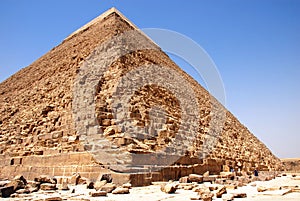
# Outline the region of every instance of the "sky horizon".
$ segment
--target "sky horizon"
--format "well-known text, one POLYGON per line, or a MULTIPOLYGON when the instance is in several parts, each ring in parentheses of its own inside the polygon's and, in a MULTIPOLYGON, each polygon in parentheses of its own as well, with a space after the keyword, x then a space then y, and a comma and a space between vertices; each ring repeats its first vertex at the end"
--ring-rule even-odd
MULTIPOLYGON (((2 28, 0 34, 0 82, 27 66, 61 43, 67 36, 91 20, 110 8, 115 7, 139 28, 161 28, 175 31, 189 37, 200 45, 210 56, 216 65, 224 83, 226 95, 226 108, 279 158, 300 158, 300 149, 298 143, 300 139, 299 131, 300 101, 300 1, 294 0, 246 0, 242 2, 237 0, 219 1, 210 1, 206 0, 183 2, 174 0, 172 4, 156 0, 149 2, 144 2, 133 0, 128 2, 91 0, 87 3, 79 0, 52 1, 46 0, 42 2, 37 0, 20 1, 2 0, 0 4, 0 24, 2 28)), ((175 58, 175 62, 184 68, 189 66, 183 61, 175 58)))

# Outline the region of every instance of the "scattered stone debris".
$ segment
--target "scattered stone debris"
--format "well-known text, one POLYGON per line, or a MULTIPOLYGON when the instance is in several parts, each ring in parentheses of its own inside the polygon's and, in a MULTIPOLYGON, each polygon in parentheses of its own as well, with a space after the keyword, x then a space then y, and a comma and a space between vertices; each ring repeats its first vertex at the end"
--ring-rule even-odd
MULTIPOLYGON (((299 191, 299 180, 295 180, 296 177, 289 176, 283 177, 277 177, 277 182, 256 181, 252 183, 247 184, 246 188, 251 188, 258 193, 248 195, 248 191, 244 191, 243 187, 231 188, 232 185, 228 185, 206 182, 199 183, 195 182, 180 183, 179 181, 159 182, 155 182, 157 188, 153 188, 155 185, 147 187, 139 188, 132 187, 131 183, 126 183, 122 185, 117 185, 112 182, 107 183, 107 180, 89 181, 83 184, 74 185, 73 181, 69 178, 54 178, 43 175, 34 179, 34 181, 30 181, 21 176, 16 177, 10 181, 6 181, 0 182, 0 197, 7 198, 13 198, 17 200, 46 200, 50 201, 71 200, 93 200, 102 197, 121 196, 119 197, 113 197, 113 200, 122 200, 124 195, 125 200, 141 199, 133 196, 151 196, 153 192, 155 196, 161 196, 161 199, 166 196, 175 200, 200 200, 207 201, 218 200, 229 201, 242 199, 247 200, 248 197, 259 196, 264 199, 262 196, 277 196, 277 198, 284 200, 284 195, 299 191), (147 191, 147 188, 156 190, 147 191), (130 197, 126 197, 126 194, 130 194, 130 197)), ((231 181, 232 182, 231 178, 226 178, 224 183, 231 181)), ((234 179, 237 180, 242 176, 238 176, 234 179)), ((78 179, 78 174, 74 174, 78 179)))

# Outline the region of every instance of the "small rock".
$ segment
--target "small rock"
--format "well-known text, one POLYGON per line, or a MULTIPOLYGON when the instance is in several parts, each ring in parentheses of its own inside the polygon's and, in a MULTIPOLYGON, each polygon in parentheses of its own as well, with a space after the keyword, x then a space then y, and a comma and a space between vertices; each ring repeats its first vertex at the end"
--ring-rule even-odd
POLYGON ((211 192, 204 192, 206 193, 202 193, 200 196, 200 198, 204 201, 212 201, 213 195, 211 192))
POLYGON ((107 192, 103 191, 97 191, 95 192, 91 192, 89 193, 91 197, 98 197, 103 196, 107 196, 107 192))
POLYGON ((119 187, 117 188, 111 192, 113 193, 111 194, 129 194, 129 190, 130 189, 126 188, 119 187))
POLYGON ((56 184, 46 183, 44 183, 40 185, 40 189, 46 191, 52 190, 56 190, 56 184))
POLYGON ((219 186, 217 190, 216 191, 216 196, 217 198, 221 198, 223 194, 227 192, 226 189, 226 187, 224 186, 219 186))

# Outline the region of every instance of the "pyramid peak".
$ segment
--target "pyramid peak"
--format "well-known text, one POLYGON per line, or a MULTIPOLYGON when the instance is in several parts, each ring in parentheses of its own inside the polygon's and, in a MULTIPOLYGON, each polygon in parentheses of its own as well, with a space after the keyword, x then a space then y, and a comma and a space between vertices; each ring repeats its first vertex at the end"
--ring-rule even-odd
POLYGON ((138 29, 136 25, 135 25, 127 18, 117 9, 114 7, 112 7, 100 15, 90 21, 75 31, 67 37, 66 38, 65 40, 71 39, 70 38, 84 30, 85 30, 89 27, 97 23, 98 22, 102 21, 104 19, 108 16, 114 13, 116 14, 129 24, 131 26, 135 29, 138 29))

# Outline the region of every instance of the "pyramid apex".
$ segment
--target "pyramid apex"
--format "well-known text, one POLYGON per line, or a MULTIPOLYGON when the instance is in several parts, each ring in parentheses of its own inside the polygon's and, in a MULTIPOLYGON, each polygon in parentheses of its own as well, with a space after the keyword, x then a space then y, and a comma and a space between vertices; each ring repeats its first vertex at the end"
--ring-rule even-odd
POLYGON ((67 37, 64 41, 69 39, 75 35, 86 29, 96 23, 103 20, 103 19, 112 14, 115 13, 119 16, 131 26, 135 29, 138 29, 136 25, 135 25, 127 18, 117 9, 114 7, 112 7, 106 11, 86 24, 84 25, 80 28, 75 31, 67 37))

